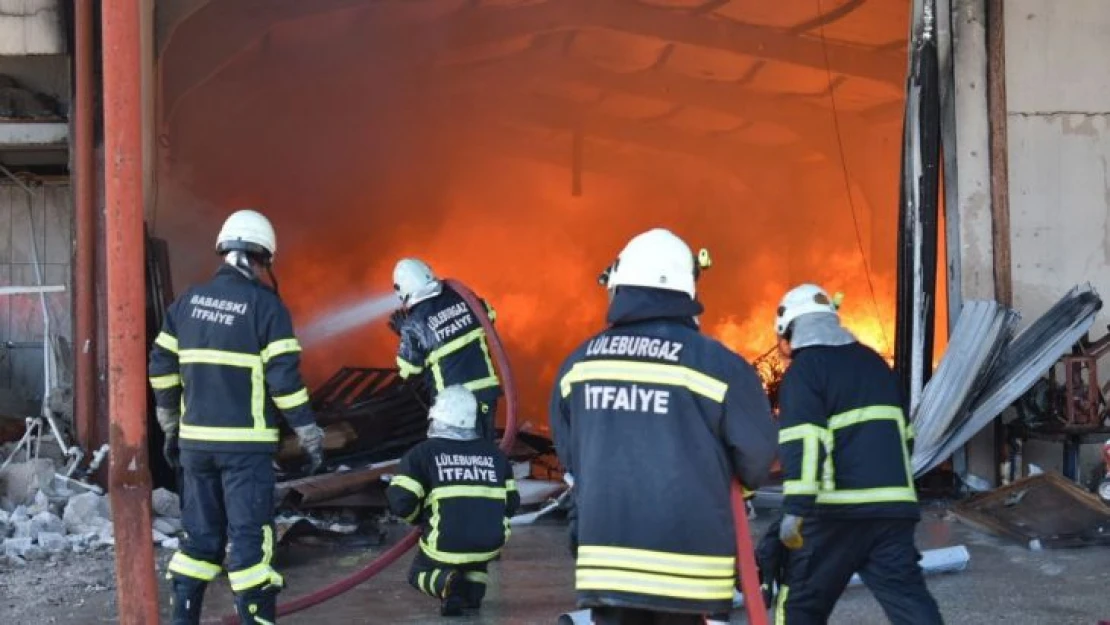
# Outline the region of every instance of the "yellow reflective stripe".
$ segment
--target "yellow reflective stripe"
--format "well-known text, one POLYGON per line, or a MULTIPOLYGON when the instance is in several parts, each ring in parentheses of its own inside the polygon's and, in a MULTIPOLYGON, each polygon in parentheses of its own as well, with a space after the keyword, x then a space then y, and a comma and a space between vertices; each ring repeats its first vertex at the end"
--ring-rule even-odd
POLYGON ((469 382, 463 384, 464 387, 473 392, 497 386, 499 384, 499 380, 495 375, 493 376, 469 382))
POLYGON ((515 479, 507 479, 505 486, 505 490, 508 492, 512 492, 517 490, 515 479))
POLYGON ((396 360, 396 363, 399 369, 402 378, 406 378, 412 375, 418 374, 423 371, 423 367, 417 366, 398 356, 396 360))
POLYGON ((816 481, 810 482, 806 482, 802 480, 788 480, 783 482, 783 494, 786 496, 809 496, 816 495, 819 490, 819 486, 816 481))
POLYGON ((451 354, 462 349, 475 340, 481 340, 484 336, 484 329, 479 327, 446 343, 429 354, 428 359, 429 363, 436 363, 451 354))
POLYGON ((265 363, 274 358, 281 355, 291 353, 296 353, 301 351, 301 346, 296 338, 289 338, 275 341, 272 342, 263 349, 260 355, 262 362, 265 363))
POLYGON ((723 402, 728 387, 726 383, 684 366, 667 364, 624 361, 595 360, 576 363, 560 382, 563 397, 569 396, 573 383, 588 381, 613 381, 634 382, 684 387, 688 390, 717 402, 723 402))
POLYGON ((170 572, 182 575, 203 581, 212 581, 221 571, 221 567, 216 564, 192 558, 182 552, 178 551, 173 556, 168 566, 170 572))
POLYGON ((441 573, 441 569, 433 569, 430 580, 428 582, 428 588, 429 594, 432 594, 434 596, 440 596, 442 593, 436 591, 436 585, 441 573))
MULTIPOLYGON (((893 420, 900 423, 904 422, 902 410, 894 406, 870 406, 849 411, 832 416, 828 420, 828 430, 836 430, 872 421, 893 420)), ((903 426, 899 425, 900 431, 903 426)))
POLYGON ((580 567, 627 569, 651 573, 672 574, 687 577, 710 578, 726 578, 731 579, 735 572, 735 558, 727 556, 700 556, 648 550, 607 546, 581 545, 578 550, 577 563, 580 567))
POLYGON ((464 574, 464 579, 471 582, 488 585, 490 579, 488 574, 486 573, 475 571, 469 571, 464 574))
POLYGON ((503 500, 506 495, 506 488, 496 487, 473 486, 457 485, 455 486, 437 487, 432 490, 429 496, 429 501, 451 498, 469 497, 476 498, 486 498, 490 499, 503 500))
POLYGON ((149 380, 151 387, 155 390, 163 390, 176 387, 181 385, 181 378, 179 374, 171 374, 167 375, 150 377, 149 380))
POLYGON ((785 625, 785 606, 789 592, 789 586, 784 585, 780 588, 775 611, 775 625, 785 625))
POLYGON ((250 368, 261 366, 261 358, 257 355, 228 351, 208 349, 184 349, 179 352, 179 359, 182 364, 208 364, 250 368))
POLYGON ((405 475, 396 475, 390 480, 390 485, 404 489, 410 492, 420 499, 424 499, 425 493, 424 488, 417 480, 405 475))
POLYGON ((306 387, 292 394, 273 397, 274 404, 280 409, 285 410, 289 410, 308 403, 310 398, 306 387))
POLYGON ((418 574, 417 579, 417 585, 420 590, 426 593, 428 592, 426 584, 425 585, 427 575, 427 571, 423 571, 418 574))
POLYGON ((801 424, 781 429, 779 432, 778 442, 781 444, 811 438, 815 438, 821 440, 827 437, 828 433, 825 429, 813 424, 801 424))
POLYGON ((173 353, 178 353, 179 344, 177 338, 164 331, 161 331, 155 340, 155 344, 173 353))
POLYGON ((428 540, 421 540, 421 548, 427 556, 439 562, 446 564, 469 564, 487 562, 495 558, 498 554, 500 550, 496 550, 482 553, 460 553, 440 551, 430 545, 428 540))
POLYGON ((264 585, 282 586, 284 582, 283 577, 271 568, 273 553, 273 532, 271 527, 267 525, 262 527, 263 534, 262 547, 262 559, 260 563, 243 570, 229 572, 228 576, 233 592, 240 592, 264 585))
POLYGON ((252 614, 253 618, 258 625, 275 625, 275 623, 264 619, 260 617, 256 614, 252 614))
POLYGON ((905 435, 904 437, 906 441, 914 439, 916 435, 915 429, 913 427, 912 423, 907 423, 905 426, 905 435))
POLYGON ((917 496, 913 487, 881 487, 876 488, 845 490, 839 490, 817 493, 817 504, 852 505, 878 503, 906 502, 911 503, 917 502, 917 496))
POLYGON ((735 580, 731 578, 702 578, 694 579, 665 575, 648 574, 616 569, 596 569, 578 568, 576 572, 576 590, 604 590, 633 593, 637 594, 695 600, 732 600, 735 580))
POLYGON ((279 430, 275 428, 260 429, 247 427, 226 427, 200 426, 181 423, 179 437, 184 440, 208 441, 213 442, 279 442, 279 430))

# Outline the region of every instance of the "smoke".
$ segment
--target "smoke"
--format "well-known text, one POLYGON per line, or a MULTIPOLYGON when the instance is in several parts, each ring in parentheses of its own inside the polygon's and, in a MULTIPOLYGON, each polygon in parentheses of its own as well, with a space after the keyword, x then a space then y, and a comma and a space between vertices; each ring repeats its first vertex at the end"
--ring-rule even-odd
POLYGON ((333 309, 323 311, 298 332, 299 339, 303 346, 308 348, 325 341, 339 337, 353 330, 375 322, 395 310, 401 304, 395 294, 391 291, 361 300, 337 306, 333 309))

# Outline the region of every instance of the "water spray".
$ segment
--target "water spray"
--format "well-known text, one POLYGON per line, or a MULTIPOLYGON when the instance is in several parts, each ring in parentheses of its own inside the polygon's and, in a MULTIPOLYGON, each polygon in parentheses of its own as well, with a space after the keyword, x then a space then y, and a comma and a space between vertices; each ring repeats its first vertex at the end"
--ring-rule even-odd
POLYGON ((400 306, 400 302, 393 291, 360 299, 325 312, 315 318, 305 327, 297 333, 303 346, 328 340, 362 326, 368 325, 388 315, 400 306))

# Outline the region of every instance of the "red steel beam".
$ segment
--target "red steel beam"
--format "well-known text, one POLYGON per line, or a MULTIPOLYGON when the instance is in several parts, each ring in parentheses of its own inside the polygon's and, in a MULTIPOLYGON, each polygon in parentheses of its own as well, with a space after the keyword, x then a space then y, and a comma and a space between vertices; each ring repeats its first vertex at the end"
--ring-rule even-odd
POLYGON ((151 484, 146 439, 145 313, 142 164, 141 15, 142 0, 105 0, 102 5, 103 89, 105 124, 105 234, 107 305, 109 397, 111 461, 110 488, 116 544, 116 562, 119 624, 125 625, 146 625, 158 623, 158 588, 155 580, 151 522, 151 484))
POLYGON ((89 452, 98 447, 95 432, 97 363, 95 350, 96 330, 95 244, 96 240, 95 185, 96 175, 92 140, 95 113, 93 64, 94 8, 92 0, 76 0, 75 5, 75 73, 74 141, 73 155, 75 192, 75 230, 76 246, 74 263, 76 376, 75 383, 75 422, 79 447, 89 452))

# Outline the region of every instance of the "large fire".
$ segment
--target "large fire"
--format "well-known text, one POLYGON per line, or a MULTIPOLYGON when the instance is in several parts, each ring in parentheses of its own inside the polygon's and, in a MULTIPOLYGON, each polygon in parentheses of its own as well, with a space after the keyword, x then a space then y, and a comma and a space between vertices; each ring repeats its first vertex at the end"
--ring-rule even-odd
MULTIPOLYGON (((752 361, 774 346, 772 318, 782 293, 795 284, 812 281, 844 294, 843 321, 860 339, 890 358, 894 340, 894 278, 901 123, 896 111, 901 79, 829 76, 822 67, 803 67, 684 42, 669 46, 657 37, 618 32, 620 25, 514 36, 513 12, 542 3, 510 3, 514 8, 461 9, 457 30, 448 13, 424 14, 411 3, 373 3, 308 18, 279 21, 173 103, 164 103, 155 233, 170 239, 178 287, 210 274, 212 237, 231 208, 256 205, 273 218, 280 240, 276 270, 298 326, 390 290, 392 265, 403 255, 424 258, 441 276, 459 279, 492 303, 520 385, 524 420, 545 429, 547 400, 557 369, 574 347, 605 325, 606 296, 595 280, 631 236, 651 227, 664 226, 713 254, 714 266, 699 282, 703 330, 752 361), (840 117, 835 119, 827 97, 835 87, 840 117), (483 47, 476 44, 503 31, 505 36, 483 47), (501 25, 485 32, 481 15, 501 25), (679 89, 657 88, 661 80, 674 80, 679 89), (582 179, 573 181, 572 163, 578 160, 582 179)), ((307 348, 304 367, 311 384, 319 383, 343 365, 392 367, 397 342, 382 320, 307 348)), ((906 63, 888 44, 906 35, 904 3, 868 3, 841 32, 829 25, 829 36, 853 42, 865 35, 897 76, 906 63)), ((705 16, 711 36, 720 19, 765 20, 734 1, 723 16, 705 16)), ((784 6, 773 13, 783 24, 811 22, 812 8, 784 6)), ((206 41, 175 40, 181 59, 205 59, 206 41)), ((627 2, 628 11, 656 13, 648 4, 627 2)))

